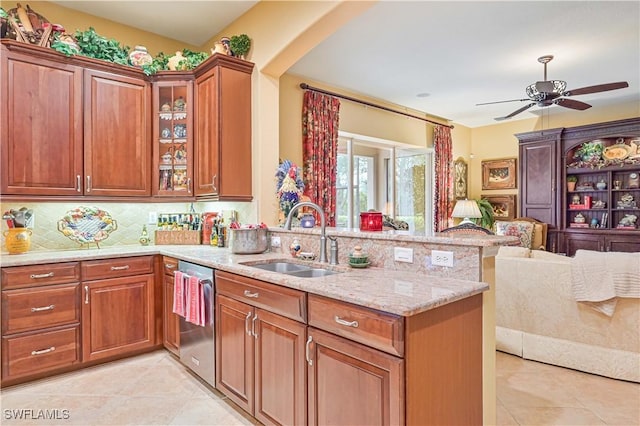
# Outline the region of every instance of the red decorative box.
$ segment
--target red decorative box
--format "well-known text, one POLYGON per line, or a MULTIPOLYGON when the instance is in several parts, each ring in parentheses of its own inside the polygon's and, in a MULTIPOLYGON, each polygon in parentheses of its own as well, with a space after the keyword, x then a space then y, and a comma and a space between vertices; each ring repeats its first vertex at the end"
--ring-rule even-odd
POLYGON ((582 210, 586 208, 584 204, 570 204, 569 207, 570 210, 582 210))
POLYGON ((383 226, 382 213, 380 212, 365 212, 360 214, 360 231, 382 231, 383 226))

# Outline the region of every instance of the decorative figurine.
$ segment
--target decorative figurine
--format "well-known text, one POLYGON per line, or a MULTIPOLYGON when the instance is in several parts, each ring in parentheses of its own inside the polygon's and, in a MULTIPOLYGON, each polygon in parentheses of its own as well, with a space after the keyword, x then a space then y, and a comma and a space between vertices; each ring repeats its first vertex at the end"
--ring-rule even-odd
POLYGON ((298 240, 296 239, 294 239, 289 248, 290 250, 291 255, 295 258, 300 251, 301 250, 301 246, 298 240))
POLYGON ((144 246, 146 246, 148 245, 150 241, 147 230, 146 223, 143 227, 141 235, 139 239, 140 244, 144 246))

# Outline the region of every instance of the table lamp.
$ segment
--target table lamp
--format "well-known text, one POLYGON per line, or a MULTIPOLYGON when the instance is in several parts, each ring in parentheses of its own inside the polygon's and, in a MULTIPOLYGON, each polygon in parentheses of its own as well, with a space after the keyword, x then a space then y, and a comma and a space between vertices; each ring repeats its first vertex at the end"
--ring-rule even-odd
POLYGON ((463 200, 458 200, 454 208, 452 213, 452 217, 457 218, 464 218, 460 224, 461 225, 466 223, 475 224, 470 218, 481 218, 482 216, 480 210, 476 201, 472 200, 465 199, 463 200))

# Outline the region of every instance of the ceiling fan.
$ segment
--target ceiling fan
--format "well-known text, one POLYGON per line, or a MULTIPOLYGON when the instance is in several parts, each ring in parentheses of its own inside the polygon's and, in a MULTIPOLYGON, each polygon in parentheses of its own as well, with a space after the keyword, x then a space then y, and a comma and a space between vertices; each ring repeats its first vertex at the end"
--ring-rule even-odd
POLYGON ((601 92, 619 89, 628 87, 628 82, 618 82, 602 84, 570 90, 566 90, 566 82, 561 80, 547 80, 547 63, 553 59, 553 55, 546 55, 538 58, 538 61, 544 65, 544 81, 539 81, 526 87, 526 93, 529 98, 481 103, 475 105, 484 105, 509 102, 524 101, 530 101, 528 104, 503 117, 494 118, 498 121, 509 119, 535 105, 542 107, 553 105, 553 104, 568 108, 579 110, 585 110, 591 107, 589 104, 579 101, 567 98, 567 97, 601 92))

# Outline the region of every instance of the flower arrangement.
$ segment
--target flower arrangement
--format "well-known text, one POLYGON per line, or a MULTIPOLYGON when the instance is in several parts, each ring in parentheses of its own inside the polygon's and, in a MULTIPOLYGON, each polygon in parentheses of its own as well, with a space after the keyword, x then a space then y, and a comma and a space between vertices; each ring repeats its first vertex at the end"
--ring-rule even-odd
POLYGON ((280 210, 283 212, 285 219, 291 210, 299 201, 304 189, 304 184, 301 175, 301 169, 289 160, 283 160, 280 164, 275 175, 277 179, 276 192, 278 198, 280 210))

